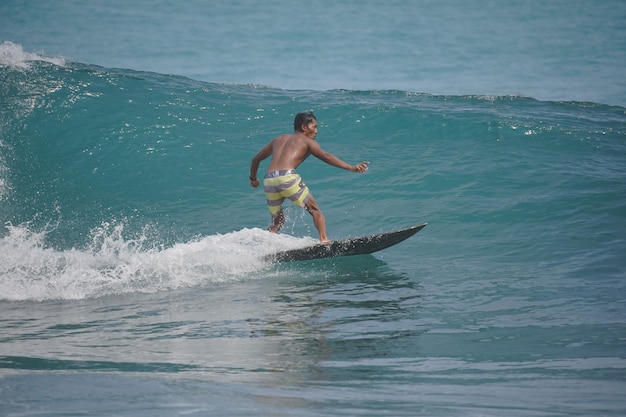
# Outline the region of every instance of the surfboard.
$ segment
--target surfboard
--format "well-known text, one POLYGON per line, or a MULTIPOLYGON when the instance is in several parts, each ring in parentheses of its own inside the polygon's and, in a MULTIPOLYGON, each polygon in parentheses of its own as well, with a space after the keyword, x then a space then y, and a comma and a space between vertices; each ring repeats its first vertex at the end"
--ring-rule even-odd
POLYGON ((340 240, 324 243, 320 243, 307 247, 283 251, 265 256, 264 260, 275 262, 288 262, 356 255, 369 254, 382 250, 399 243, 407 239, 415 234, 425 227, 427 223, 422 224, 399 230, 367 236, 340 240))

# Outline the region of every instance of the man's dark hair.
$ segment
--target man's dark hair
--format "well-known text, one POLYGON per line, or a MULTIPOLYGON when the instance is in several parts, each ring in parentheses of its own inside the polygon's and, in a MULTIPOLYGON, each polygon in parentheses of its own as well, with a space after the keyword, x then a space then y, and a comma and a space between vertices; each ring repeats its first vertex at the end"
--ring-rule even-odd
POLYGON ((307 125, 313 121, 317 119, 316 118, 313 112, 303 112, 297 114, 294 120, 294 131, 303 132, 302 126, 307 125))

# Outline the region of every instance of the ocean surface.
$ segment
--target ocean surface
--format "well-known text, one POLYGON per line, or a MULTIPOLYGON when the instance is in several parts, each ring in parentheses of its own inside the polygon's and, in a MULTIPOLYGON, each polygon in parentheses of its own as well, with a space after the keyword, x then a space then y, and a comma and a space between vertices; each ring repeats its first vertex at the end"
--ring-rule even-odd
POLYGON ((75 1, 45 2, 4 0, 0 5, 0 416, 382 416, 626 416, 626 3, 622 1, 286 1, 75 1), (326 216, 330 239, 367 235, 428 222, 428 226, 406 242, 372 255, 282 264, 262 260, 266 254, 316 243, 318 234, 308 213, 288 203, 284 234, 265 232, 270 220, 262 190, 249 187, 249 160, 269 139, 292 130, 295 113, 311 110, 318 116, 320 146, 350 163, 372 162, 363 176, 332 167, 312 157, 298 169, 326 216))

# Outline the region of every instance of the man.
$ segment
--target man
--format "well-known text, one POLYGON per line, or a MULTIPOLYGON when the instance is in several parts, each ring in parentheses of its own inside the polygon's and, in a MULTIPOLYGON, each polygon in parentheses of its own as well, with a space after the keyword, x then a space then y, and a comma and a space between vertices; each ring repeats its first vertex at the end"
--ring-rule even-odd
POLYGON ((260 162, 272 155, 271 161, 264 178, 264 186, 268 207, 272 217, 272 224, 268 227, 269 232, 277 233, 282 229, 285 220, 282 205, 285 198, 289 199, 297 205, 306 209, 312 216, 322 242, 330 241, 326 234, 325 218, 309 190, 295 170, 311 154, 319 159, 333 166, 355 172, 363 173, 367 171, 369 162, 364 161, 355 165, 351 165, 323 150, 315 140, 318 132, 316 118, 313 112, 297 114, 294 121, 294 133, 278 136, 260 150, 252 159, 250 170, 250 185, 256 189, 260 183, 257 177, 257 172, 260 162))

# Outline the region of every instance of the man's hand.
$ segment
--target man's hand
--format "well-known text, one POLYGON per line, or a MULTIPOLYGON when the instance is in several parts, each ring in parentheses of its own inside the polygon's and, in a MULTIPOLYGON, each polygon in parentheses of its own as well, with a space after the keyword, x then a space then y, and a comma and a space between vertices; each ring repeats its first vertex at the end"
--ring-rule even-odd
POLYGON ((368 169, 368 164, 371 162, 365 161, 355 165, 353 171, 356 172, 361 173, 365 173, 368 169))
POLYGON ((252 187, 256 188, 260 185, 260 181, 258 179, 254 179, 250 178, 250 183, 252 187))

